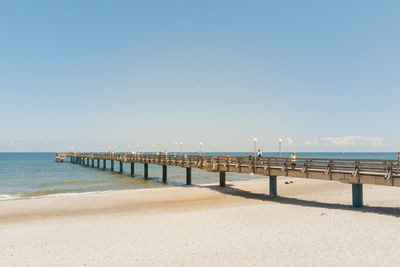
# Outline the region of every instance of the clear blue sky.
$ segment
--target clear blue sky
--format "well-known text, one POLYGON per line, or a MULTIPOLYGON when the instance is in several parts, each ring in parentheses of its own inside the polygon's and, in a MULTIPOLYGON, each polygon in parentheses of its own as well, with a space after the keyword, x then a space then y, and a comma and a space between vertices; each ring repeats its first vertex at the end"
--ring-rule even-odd
POLYGON ((317 0, 313 1, 0 1, 0 124, 0 151, 62 151, 77 148, 84 150, 108 150, 109 145, 121 151, 139 144, 141 150, 149 151, 154 143, 157 150, 166 148, 170 151, 178 150, 178 142, 184 142, 184 150, 197 151, 199 142, 203 142, 205 151, 252 151, 251 139, 256 136, 263 151, 278 151, 277 138, 283 137, 285 151, 400 151, 399 131, 400 67, 400 1, 329 1, 317 0))

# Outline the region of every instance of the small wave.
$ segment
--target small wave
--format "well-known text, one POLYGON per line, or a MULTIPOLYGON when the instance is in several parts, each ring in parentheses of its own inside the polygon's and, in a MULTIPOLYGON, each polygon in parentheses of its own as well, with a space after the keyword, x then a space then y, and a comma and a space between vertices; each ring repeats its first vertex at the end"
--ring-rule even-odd
POLYGON ((79 193, 79 191, 70 189, 54 189, 50 190, 43 190, 30 193, 25 193, 20 195, 20 197, 26 198, 43 196, 48 195, 56 194, 69 193, 79 193))
POLYGON ((19 194, 0 194, 0 201, 7 200, 11 200, 18 199, 22 196, 19 194))
POLYGON ((49 183, 41 183, 34 187, 38 188, 42 188, 58 186, 73 185, 79 185, 96 184, 100 184, 114 182, 116 181, 114 180, 107 179, 109 180, 102 179, 104 180, 79 180, 65 181, 49 183))

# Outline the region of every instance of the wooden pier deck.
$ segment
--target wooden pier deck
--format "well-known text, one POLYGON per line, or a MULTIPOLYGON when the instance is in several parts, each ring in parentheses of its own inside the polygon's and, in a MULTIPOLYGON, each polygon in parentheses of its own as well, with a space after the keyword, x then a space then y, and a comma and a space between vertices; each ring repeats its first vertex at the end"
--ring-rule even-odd
POLYGON ((123 163, 131 163, 131 175, 133 176, 135 172, 135 163, 144 164, 144 177, 148 178, 148 164, 154 164, 163 166, 162 176, 163 182, 167 182, 167 166, 175 166, 186 168, 186 182, 189 186, 192 182, 191 169, 198 168, 208 172, 219 172, 220 187, 226 186, 226 172, 245 173, 252 173, 265 176, 269 176, 270 190, 270 194, 273 198, 277 196, 277 176, 284 176, 298 178, 319 179, 347 183, 352 185, 352 198, 354 207, 363 207, 363 199, 362 184, 369 184, 400 187, 400 170, 399 161, 395 160, 346 159, 306 158, 297 158, 296 163, 292 164, 289 158, 273 157, 264 157, 260 159, 238 156, 229 156, 169 155, 168 156, 151 154, 143 154, 137 155, 117 153, 61 153, 65 157, 69 157, 72 163, 82 164, 94 167, 97 160, 96 168, 100 168, 100 162, 103 161, 102 168, 106 169, 106 161, 111 161, 111 171, 114 171, 114 161, 118 161, 120 165, 120 173, 123 169, 123 163))

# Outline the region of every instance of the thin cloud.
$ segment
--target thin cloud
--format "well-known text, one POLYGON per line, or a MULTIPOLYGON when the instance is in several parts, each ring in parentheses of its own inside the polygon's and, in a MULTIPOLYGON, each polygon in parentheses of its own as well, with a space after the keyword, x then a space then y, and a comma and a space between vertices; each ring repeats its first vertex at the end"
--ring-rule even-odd
POLYGON ((332 147, 350 147, 348 146, 355 147, 380 147, 384 146, 384 139, 379 137, 354 136, 346 136, 344 137, 321 137, 320 139, 322 142, 321 146, 322 145, 332 147))
POLYGON ((314 144, 314 143, 310 141, 306 141, 302 143, 302 145, 307 146, 313 146, 314 144))
POLYGON ((288 136, 286 144, 289 146, 293 146, 295 144, 293 139, 289 137, 288 136))

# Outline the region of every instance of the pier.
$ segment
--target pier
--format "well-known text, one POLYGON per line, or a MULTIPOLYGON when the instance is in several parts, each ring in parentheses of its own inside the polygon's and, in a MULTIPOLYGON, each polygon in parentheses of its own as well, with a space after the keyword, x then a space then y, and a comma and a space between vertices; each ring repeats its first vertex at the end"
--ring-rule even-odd
POLYGON ((162 155, 148 154, 133 155, 124 153, 63 153, 56 156, 58 157, 69 158, 72 163, 101 168, 100 163, 102 161, 102 168, 106 170, 106 162, 109 161, 111 165, 111 171, 114 171, 114 161, 119 162, 119 172, 122 173, 123 169, 123 163, 130 163, 130 175, 133 177, 135 173, 135 164, 144 164, 144 170, 143 176, 148 179, 148 168, 149 164, 153 164, 162 166, 162 180, 165 184, 167 181, 168 166, 177 166, 186 169, 186 184, 190 185, 192 181, 191 169, 196 168, 201 169, 207 172, 214 172, 219 173, 219 185, 223 188, 226 184, 226 177, 228 172, 243 173, 252 173, 269 177, 269 193, 271 197, 278 197, 277 182, 278 176, 283 176, 297 178, 317 179, 342 182, 352 185, 352 201, 353 207, 358 208, 363 207, 363 184, 370 184, 388 186, 400 186, 400 174, 399 161, 395 160, 346 159, 306 158, 297 158, 294 165, 289 158, 279 157, 274 157, 252 158, 240 156, 228 156, 170 155, 166 156, 162 155), (93 164, 96 160, 97 164, 93 164))

